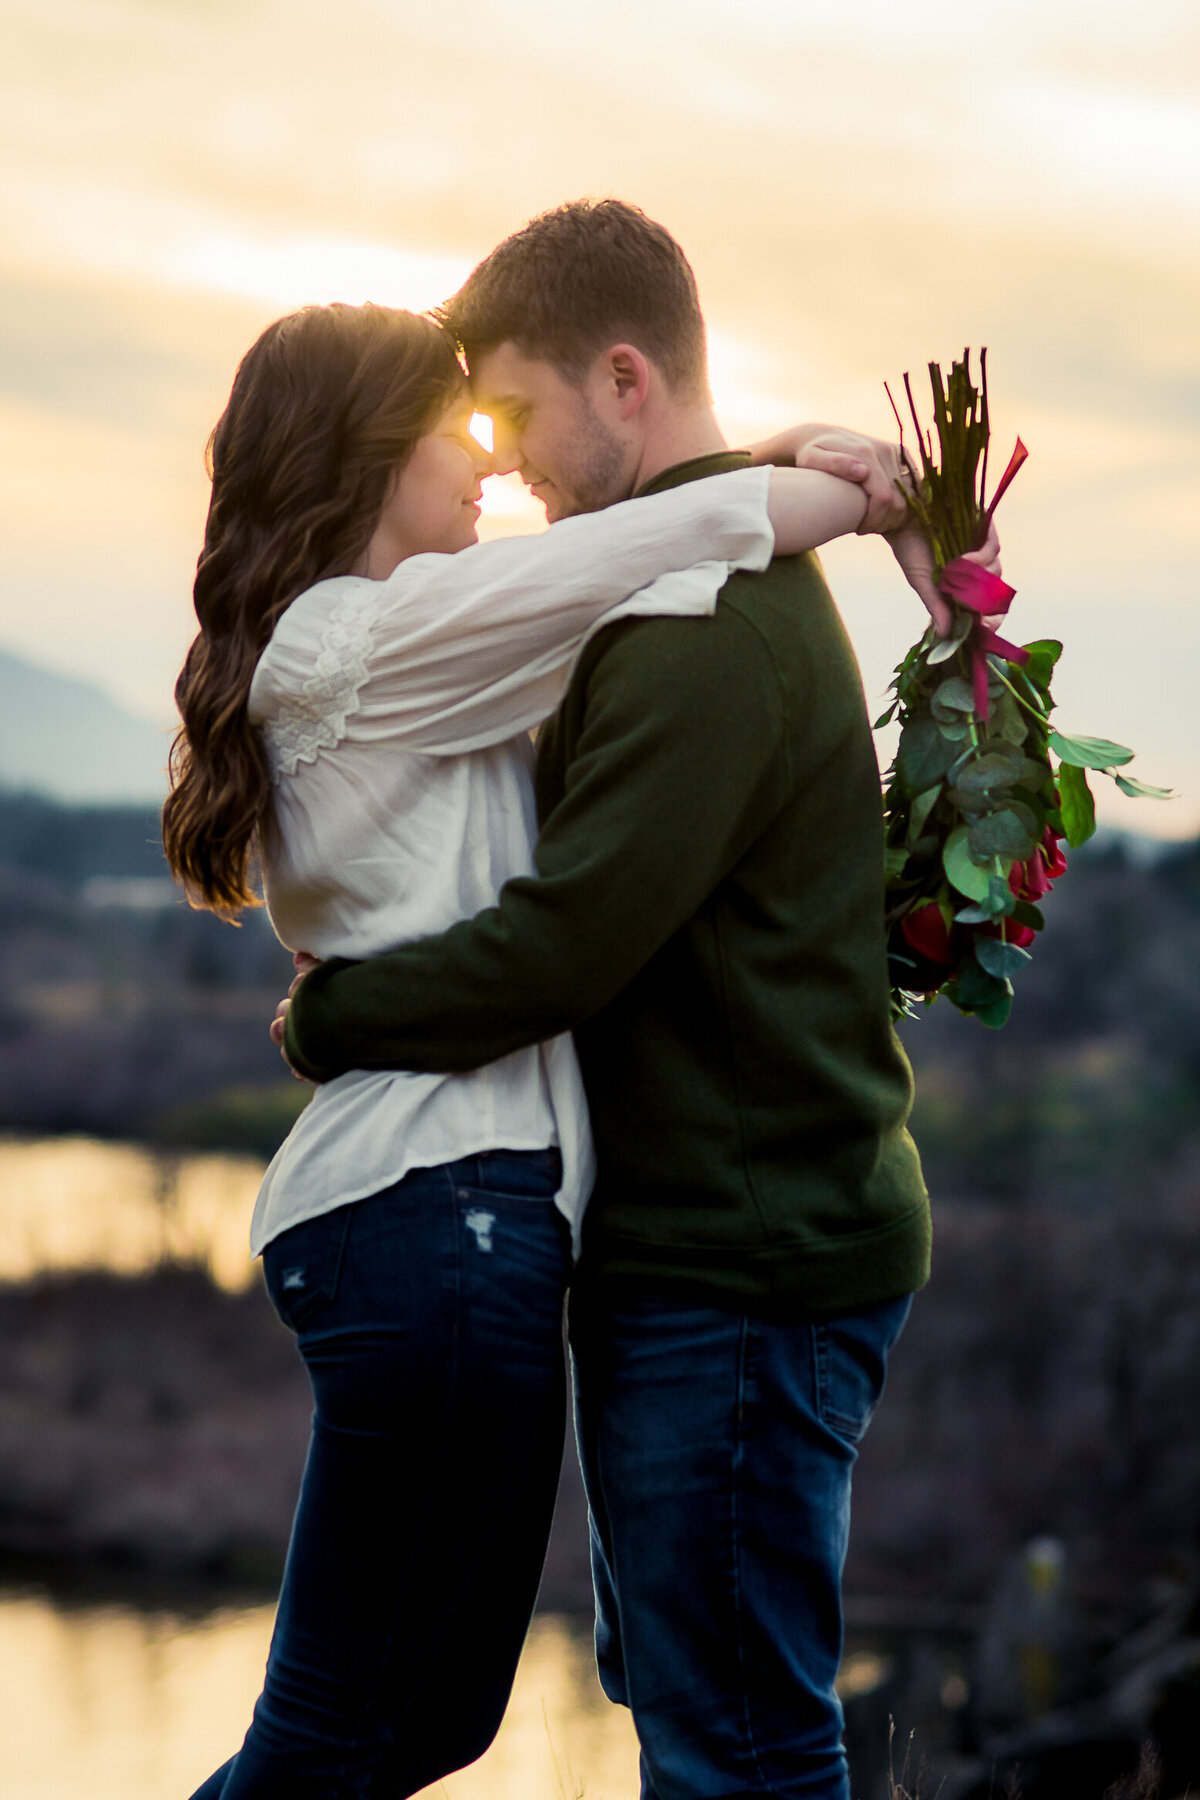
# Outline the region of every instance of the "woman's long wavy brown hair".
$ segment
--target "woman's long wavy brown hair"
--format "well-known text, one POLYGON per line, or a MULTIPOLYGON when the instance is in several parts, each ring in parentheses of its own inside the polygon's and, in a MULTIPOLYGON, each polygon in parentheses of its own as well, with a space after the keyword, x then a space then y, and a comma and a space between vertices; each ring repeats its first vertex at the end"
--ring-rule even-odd
POLYGON ((251 884, 257 847, 269 814, 269 778, 264 749, 246 711, 253 672, 281 614, 298 595, 325 577, 350 572, 369 546, 393 476, 415 445, 463 390, 464 380, 451 339, 432 319, 378 305, 307 307, 270 325, 239 364, 228 404, 209 441, 207 459, 213 490, 193 591, 199 628, 174 690, 182 722, 170 754, 170 792, 163 811, 163 839, 169 865, 193 903, 232 921, 242 908, 260 904, 251 884))

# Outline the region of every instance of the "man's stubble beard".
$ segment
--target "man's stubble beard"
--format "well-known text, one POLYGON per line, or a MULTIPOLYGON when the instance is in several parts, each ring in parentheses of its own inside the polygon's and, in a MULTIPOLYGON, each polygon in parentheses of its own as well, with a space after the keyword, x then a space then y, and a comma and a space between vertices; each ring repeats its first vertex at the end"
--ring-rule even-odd
POLYGON ((590 401, 581 395, 576 421, 578 462, 570 472, 571 487, 569 493, 560 487, 559 492, 565 507, 556 517, 563 518, 601 510, 631 496, 633 489, 633 475, 628 451, 619 438, 602 423, 590 401))

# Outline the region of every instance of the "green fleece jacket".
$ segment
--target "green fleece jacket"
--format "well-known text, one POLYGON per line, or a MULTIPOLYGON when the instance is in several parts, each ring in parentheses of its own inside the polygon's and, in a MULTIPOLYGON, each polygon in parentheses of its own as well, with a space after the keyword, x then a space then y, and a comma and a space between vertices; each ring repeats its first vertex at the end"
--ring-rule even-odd
MULTIPOLYGON (((879 777, 855 659, 815 557, 777 558, 763 574, 734 573, 711 619, 635 618, 608 626, 586 646, 560 710, 541 731, 537 756, 538 876, 508 882, 496 906, 448 931, 363 963, 328 962, 301 984, 288 1017, 287 1051, 295 1066, 320 1081, 352 1067, 465 1071, 569 1029, 576 1034, 598 1151, 598 1179, 585 1224, 583 1272, 600 1283, 644 1284, 751 1312, 801 1317, 866 1305, 914 1290, 928 1275, 929 1211, 917 1153, 904 1125, 911 1105, 911 1071, 890 1024, 883 919, 883 842, 879 777)), ((740 465, 731 453, 679 465, 647 485, 648 492, 740 465)))

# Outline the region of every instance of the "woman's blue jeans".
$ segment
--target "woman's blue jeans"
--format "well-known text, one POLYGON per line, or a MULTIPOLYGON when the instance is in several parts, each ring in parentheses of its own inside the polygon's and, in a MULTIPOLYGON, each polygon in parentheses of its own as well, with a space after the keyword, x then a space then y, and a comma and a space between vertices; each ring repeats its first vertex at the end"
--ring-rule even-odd
POLYGON ((887 1358, 909 1312, 909 1296, 823 1320, 782 1322, 737 1315, 653 1292, 609 1298, 576 1288, 570 1307, 576 1387, 576 1425, 590 1508, 599 1676, 608 1698, 631 1707, 642 1751, 642 1800, 850 1800, 835 1680, 842 1646, 841 1580, 849 1523, 851 1475, 858 1444, 884 1385, 887 1358))
POLYGON ((570 1260, 568 1232, 552 1198, 560 1182, 559 1152, 495 1152, 411 1173, 395 1186, 282 1233, 263 1253, 267 1288, 282 1319, 294 1330, 314 1389, 315 1415, 263 1689, 241 1751, 200 1788, 192 1800, 400 1800, 478 1758, 492 1740, 505 1709, 540 1579, 561 1462, 565 1413, 562 1311, 570 1260))

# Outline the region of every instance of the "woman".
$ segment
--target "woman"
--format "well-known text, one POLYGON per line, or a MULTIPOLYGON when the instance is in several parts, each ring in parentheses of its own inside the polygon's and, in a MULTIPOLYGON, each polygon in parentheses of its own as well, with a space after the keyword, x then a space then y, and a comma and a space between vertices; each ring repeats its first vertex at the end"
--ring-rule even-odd
MULTIPOLYGON (((561 523, 542 536, 475 545, 484 453, 469 434, 470 402, 452 346, 432 321, 378 307, 313 307, 270 326, 244 360, 211 443, 212 502, 194 590, 200 628, 176 688, 182 722, 163 830, 170 864, 198 902, 229 918, 251 903, 250 858, 259 847, 273 923, 286 945, 317 955, 366 956, 490 905, 506 879, 530 871, 534 828, 528 731, 553 709, 586 634, 624 613, 710 613, 731 567, 764 567, 774 548, 794 554, 861 525, 862 490, 819 473, 746 469, 561 523)), ((592 1167, 585 1104, 570 1042, 560 1038, 463 1077, 354 1072, 320 1089, 267 1172, 251 1231, 275 1308, 296 1334, 316 1395, 314 1425, 264 1687, 242 1750, 200 1789, 194 1800, 409 1795, 482 1754, 500 1722, 537 1590, 564 1438, 561 1303, 592 1167)))

